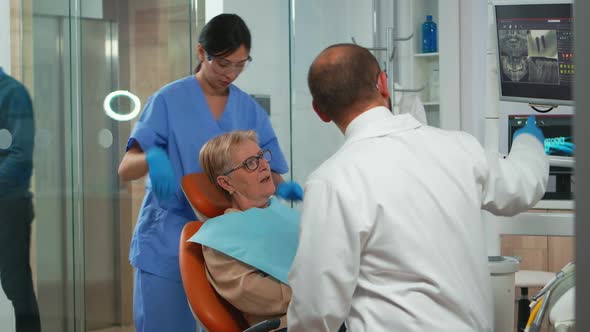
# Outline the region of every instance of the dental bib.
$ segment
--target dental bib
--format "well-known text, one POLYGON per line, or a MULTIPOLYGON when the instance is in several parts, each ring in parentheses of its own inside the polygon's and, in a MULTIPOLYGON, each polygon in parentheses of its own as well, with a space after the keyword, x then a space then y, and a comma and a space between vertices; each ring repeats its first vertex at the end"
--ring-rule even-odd
POLYGON ((191 237, 189 241, 201 244, 221 252, 268 274, 282 282, 288 284, 287 277, 298 246, 298 241, 300 217, 300 212, 282 204, 276 198, 272 197, 267 208, 253 208, 239 212, 232 212, 207 220, 196 234, 191 237))

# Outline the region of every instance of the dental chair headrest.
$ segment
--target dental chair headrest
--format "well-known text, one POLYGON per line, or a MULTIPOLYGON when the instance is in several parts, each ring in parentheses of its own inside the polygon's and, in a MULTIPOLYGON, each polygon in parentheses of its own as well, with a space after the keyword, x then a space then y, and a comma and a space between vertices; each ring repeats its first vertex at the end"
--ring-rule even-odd
POLYGON ((219 191, 217 187, 209 181, 208 177, 203 173, 191 173, 182 178, 181 186, 183 191, 199 220, 203 221, 220 215, 231 206, 229 201, 223 193, 219 191))

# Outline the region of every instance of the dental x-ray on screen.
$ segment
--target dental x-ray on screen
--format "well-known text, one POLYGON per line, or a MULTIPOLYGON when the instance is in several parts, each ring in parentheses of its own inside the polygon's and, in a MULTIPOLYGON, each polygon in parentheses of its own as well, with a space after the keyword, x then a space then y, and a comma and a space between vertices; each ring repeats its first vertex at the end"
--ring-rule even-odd
POLYGON ((567 3, 553 4, 495 4, 499 73, 501 100, 552 105, 573 105, 572 90, 574 74, 573 47, 573 28, 572 5, 567 3))

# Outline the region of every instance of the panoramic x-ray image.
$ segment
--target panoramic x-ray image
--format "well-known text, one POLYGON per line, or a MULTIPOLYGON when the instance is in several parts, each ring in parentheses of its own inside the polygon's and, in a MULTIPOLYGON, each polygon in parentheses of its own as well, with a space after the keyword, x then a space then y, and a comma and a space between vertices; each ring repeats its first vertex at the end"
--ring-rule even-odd
POLYGON ((557 36, 555 30, 534 30, 514 29, 512 30, 499 30, 499 37, 500 62, 503 81, 541 83, 558 84, 557 36))

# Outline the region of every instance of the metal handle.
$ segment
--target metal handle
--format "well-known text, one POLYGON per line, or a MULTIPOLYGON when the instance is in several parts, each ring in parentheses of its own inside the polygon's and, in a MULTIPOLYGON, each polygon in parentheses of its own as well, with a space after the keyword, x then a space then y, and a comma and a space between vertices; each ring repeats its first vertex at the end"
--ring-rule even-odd
POLYGON ((404 92, 420 92, 424 90, 429 84, 428 81, 425 81, 422 85, 421 87, 417 88, 399 88, 395 91, 404 92))

